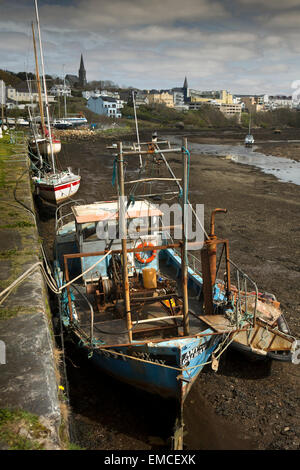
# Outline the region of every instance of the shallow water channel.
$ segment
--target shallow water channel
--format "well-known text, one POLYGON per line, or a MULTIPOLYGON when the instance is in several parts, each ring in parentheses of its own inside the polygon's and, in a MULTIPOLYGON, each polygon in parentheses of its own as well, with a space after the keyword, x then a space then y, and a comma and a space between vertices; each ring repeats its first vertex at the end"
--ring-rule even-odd
MULTIPOLYGON (((198 154, 202 154, 225 157, 237 163, 254 166, 258 168, 265 173, 274 175, 279 181, 300 185, 300 162, 295 161, 288 158, 277 157, 269 155, 268 156, 256 151, 257 146, 254 145, 252 148, 247 148, 243 145, 231 144, 209 144, 191 143, 191 141, 188 145, 190 151, 198 154)), ((176 143, 181 144, 181 140, 172 136, 165 136, 166 140, 176 143)))

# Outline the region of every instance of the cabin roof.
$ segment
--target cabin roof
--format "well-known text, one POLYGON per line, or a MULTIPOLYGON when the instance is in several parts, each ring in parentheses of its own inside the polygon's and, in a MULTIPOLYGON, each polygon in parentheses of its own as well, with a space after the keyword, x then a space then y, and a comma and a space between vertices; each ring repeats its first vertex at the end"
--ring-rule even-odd
MULTIPOLYGON (((118 219, 118 201, 105 201, 103 202, 95 203, 86 205, 74 206, 72 208, 76 221, 78 224, 118 219)), ((135 201, 135 203, 130 205, 126 213, 126 218, 135 218, 153 216, 160 216, 164 214, 154 205, 147 201, 135 201)))

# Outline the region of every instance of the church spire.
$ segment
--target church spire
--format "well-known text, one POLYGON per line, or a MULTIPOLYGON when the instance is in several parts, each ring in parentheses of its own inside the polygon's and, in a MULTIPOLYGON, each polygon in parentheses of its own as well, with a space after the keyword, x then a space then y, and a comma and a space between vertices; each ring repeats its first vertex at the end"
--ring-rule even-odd
POLYGON ((81 86, 85 86, 87 82, 86 77, 86 72, 84 66, 83 59, 83 55, 81 54, 80 66, 79 71, 79 82, 81 86))
POLYGON ((184 97, 184 101, 186 102, 188 101, 188 97, 189 93, 188 90, 188 86, 187 77, 185 77, 185 78, 182 90, 183 92, 184 97))
POLYGON ((83 57, 81 53, 80 67, 80 71, 81 69, 84 70, 84 68, 83 57))

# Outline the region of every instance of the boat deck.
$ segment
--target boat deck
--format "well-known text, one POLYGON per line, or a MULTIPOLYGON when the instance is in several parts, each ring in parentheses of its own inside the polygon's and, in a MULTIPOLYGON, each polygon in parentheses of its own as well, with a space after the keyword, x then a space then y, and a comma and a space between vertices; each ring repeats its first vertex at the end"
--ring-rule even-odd
MULTIPOLYGON (((132 321, 133 323, 132 330, 133 340, 140 341, 146 340, 148 341, 168 338, 184 337, 182 318, 175 318, 178 314, 176 312, 174 317, 169 309, 163 306, 162 302, 158 301, 138 305, 131 304, 132 321)), ((83 285, 76 284, 76 290, 87 297, 93 308, 94 315, 93 324, 93 338, 97 341, 103 341, 106 345, 129 344, 129 337, 127 329, 127 321, 123 314, 123 302, 121 299, 118 303, 108 305, 102 311, 98 311, 96 304, 91 295, 87 296, 83 285)), ((232 330, 229 321, 218 315, 211 318, 199 315, 201 312, 190 311, 189 318, 189 323, 190 335, 195 335, 200 334, 209 328, 221 333, 232 330)), ((91 310, 85 298, 77 295, 75 302, 76 311, 78 316, 80 328, 86 335, 90 336, 91 332, 91 310)))
MULTIPOLYGON (((129 338, 126 319, 124 315, 124 306, 122 298, 115 302, 99 306, 96 300, 95 293, 89 290, 88 294, 85 285, 77 281, 73 286, 75 297, 74 303, 78 317, 80 329, 89 337, 91 333, 91 306, 93 310, 93 338, 97 341, 103 341, 105 345, 128 344, 129 338)), ((183 318, 176 317, 181 314, 180 309, 181 302, 180 298, 181 292, 180 278, 177 278, 179 300, 176 301, 179 306, 169 309, 164 302, 153 297, 145 302, 139 302, 138 299, 131 298, 132 337, 136 341, 151 341, 169 338, 184 337, 183 318)), ((213 315, 207 316, 203 315, 203 307, 193 289, 189 289, 189 325, 190 335, 200 334, 209 328, 218 333, 225 333, 233 330, 230 321, 221 315, 213 315)), ((176 278, 175 268, 163 264, 163 274, 172 279, 176 278)), ((170 298, 175 298, 176 296, 170 295, 170 298)))

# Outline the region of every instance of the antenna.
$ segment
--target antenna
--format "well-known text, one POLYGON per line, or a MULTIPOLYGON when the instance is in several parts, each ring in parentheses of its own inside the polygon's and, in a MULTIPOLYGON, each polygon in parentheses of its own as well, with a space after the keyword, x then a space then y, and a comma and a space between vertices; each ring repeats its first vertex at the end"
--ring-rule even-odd
MULTIPOLYGON (((133 103, 135 119, 136 130, 137 138, 138 148, 140 151, 140 146, 139 135, 138 126, 136 110, 135 98, 134 93, 135 93, 133 89, 132 94, 133 103)), ((140 164, 140 169, 141 169, 143 165, 142 158, 141 154, 139 154, 140 164)))

